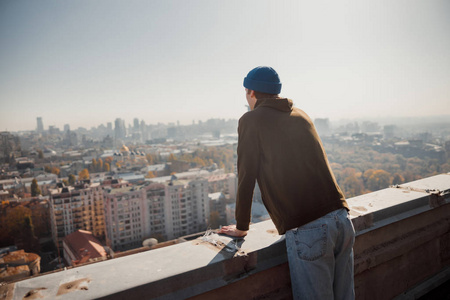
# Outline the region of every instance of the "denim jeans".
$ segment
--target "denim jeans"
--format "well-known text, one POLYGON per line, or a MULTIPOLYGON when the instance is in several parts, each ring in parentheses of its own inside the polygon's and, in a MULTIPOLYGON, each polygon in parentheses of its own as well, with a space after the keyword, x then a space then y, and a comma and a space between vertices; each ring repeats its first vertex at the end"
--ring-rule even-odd
POLYGON ((309 223, 286 232, 286 243, 291 279, 292 288, 294 299, 318 299, 322 300, 327 299, 354 299, 353 262, 353 247, 355 236, 353 225, 346 210, 344 209, 339 209, 309 223))

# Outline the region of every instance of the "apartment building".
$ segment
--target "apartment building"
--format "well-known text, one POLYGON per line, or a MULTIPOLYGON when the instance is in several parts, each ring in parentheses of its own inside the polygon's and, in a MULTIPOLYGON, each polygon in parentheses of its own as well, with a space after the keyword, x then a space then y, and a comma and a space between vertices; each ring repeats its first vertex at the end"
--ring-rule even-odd
POLYGON ((209 210, 208 183, 207 179, 201 178, 190 180, 178 180, 174 175, 172 178, 165 186, 166 194, 166 200, 165 204, 166 212, 166 229, 169 240, 170 239, 206 230, 208 226, 209 210))
POLYGON ((116 251, 123 251, 142 246, 143 240, 152 237, 160 240, 169 240, 206 229, 209 212, 208 183, 206 179, 183 181, 178 180, 173 176, 171 180, 164 183, 154 183, 148 182, 142 185, 115 188, 111 187, 104 189, 107 244, 116 251))
POLYGON ((85 181, 73 186, 61 186, 56 189, 50 189, 50 210, 52 234, 54 242, 57 246, 61 247, 63 238, 66 236, 79 229, 91 231, 93 235, 102 240, 105 238, 105 228, 103 202, 103 194, 102 189, 99 183, 92 183, 85 181))
MULTIPOLYGON (((106 239, 106 244, 116 251, 123 251, 142 246, 142 242, 145 237, 149 237, 152 233, 150 221, 150 212, 158 215, 165 212, 160 212, 156 207, 149 212, 147 204, 147 190, 151 196, 153 189, 164 191, 159 184, 157 187, 149 185, 113 187, 104 189, 105 205, 106 229, 107 234, 106 239)), ((164 220, 164 215, 161 216, 164 220)))

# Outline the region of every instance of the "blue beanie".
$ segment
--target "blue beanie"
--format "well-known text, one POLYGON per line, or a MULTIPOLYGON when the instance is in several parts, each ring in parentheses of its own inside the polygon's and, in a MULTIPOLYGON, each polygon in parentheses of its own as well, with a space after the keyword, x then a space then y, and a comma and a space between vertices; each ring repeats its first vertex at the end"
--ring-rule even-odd
POLYGON ((245 88, 259 92, 271 94, 279 94, 281 90, 282 84, 277 73, 273 68, 264 66, 259 66, 250 71, 247 76, 244 80, 243 84, 245 88))

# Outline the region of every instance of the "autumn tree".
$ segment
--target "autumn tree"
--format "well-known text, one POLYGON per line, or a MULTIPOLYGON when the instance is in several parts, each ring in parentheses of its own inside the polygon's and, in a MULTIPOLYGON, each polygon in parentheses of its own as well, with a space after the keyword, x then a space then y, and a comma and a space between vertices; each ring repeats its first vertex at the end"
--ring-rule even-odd
POLYGON ((106 162, 105 161, 104 168, 105 173, 106 172, 110 172, 110 163, 106 162))
POLYGON ((84 168, 86 169, 84 169, 81 171, 80 172, 78 175, 78 180, 82 180, 89 179, 90 177, 90 175, 88 169, 84 168))
POLYGON ((148 153, 147 155, 146 153, 146 158, 149 165, 153 165, 154 163, 154 159, 152 155, 148 153))
POLYGON ((148 171, 148 174, 144 177, 147 178, 155 178, 156 177, 152 171, 148 171))
POLYGON ((14 236, 20 234, 21 231, 26 227, 25 220, 27 218, 32 216, 32 213, 30 209, 25 207, 21 205, 15 207, 8 211, 8 213, 6 217, 6 222, 9 234, 9 235, 14 236))
POLYGON ((51 173, 59 176, 60 172, 60 169, 56 167, 52 167, 51 169, 51 173))
POLYGON ((354 197, 360 195, 364 193, 364 185, 362 181, 361 177, 358 177, 354 174, 345 178, 341 187, 342 187, 344 193, 346 197, 354 197))
POLYGON ((389 173, 383 170, 377 170, 372 173, 368 179, 367 184, 368 189, 372 191, 380 190, 381 189, 388 188, 391 183, 391 177, 389 173))
POLYGON ((107 163, 111 165, 111 164, 113 160, 113 158, 111 157, 107 157, 104 159, 104 163, 107 163))
POLYGON ((405 182, 405 180, 401 174, 397 173, 395 173, 393 179, 392 178, 392 183, 393 185, 397 185, 401 184, 405 182))
POLYGON ((105 170, 102 169, 104 168, 104 164, 102 159, 100 157, 97 162, 98 162, 97 171, 97 172, 101 172, 105 170))
POLYGON ((173 153, 171 153, 168 158, 167 160, 168 162, 172 162, 176 160, 176 159, 173 153))
POLYGON ((41 193, 41 191, 38 185, 36 178, 35 177, 32 181, 31 186, 31 196, 34 197, 39 196, 41 193))
POLYGON ((96 159, 94 157, 92 160, 91 166, 91 170, 92 172, 96 172, 98 169, 98 163, 96 159))

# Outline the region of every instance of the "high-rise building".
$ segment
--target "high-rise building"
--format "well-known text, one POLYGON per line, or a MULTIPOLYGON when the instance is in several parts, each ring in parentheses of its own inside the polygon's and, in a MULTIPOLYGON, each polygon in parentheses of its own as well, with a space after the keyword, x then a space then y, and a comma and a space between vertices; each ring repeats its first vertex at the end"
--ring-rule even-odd
POLYGON ((37 117, 37 132, 40 133, 44 132, 44 127, 42 117, 37 117))
POLYGON ((96 237, 102 240, 105 236, 105 227, 103 201, 103 192, 99 183, 83 182, 73 187, 61 187, 50 191, 50 210, 53 240, 55 244, 62 247, 62 238, 79 229, 91 231, 96 237))
POLYGON ((330 128, 329 119, 327 118, 317 118, 314 120, 314 124, 320 136, 326 136, 330 135, 330 128))
POLYGON ((134 118, 133 123, 133 128, 135 131, 139 131, 140 127, 139 124, 139 120, 138 118, 134 118))
POLYGON ((201 178, 194 180, 187 181, 185 180, 177 180, 175 176, 173 176, 172 180, 165 185, 166 198, 165 211, 166 229, 169 239, 173 239, 177 237, 187 235, 206 230, 209 216, 209 211, 208 183, 207 179, 201 178))
POLYGON ((149 183, 142 185, 130 187, 104 188, 106 229, 107 235, 107 244, 115 250, 123 251, 141 246, 143 241, 147 238, 166 239, 170 240, 182 236, 202 231, 207 228, 207 220, 209 216, 209 208, 208 185, 207 179, 200 179, 188 181, 181 181, 174 178, 170 181, 165 183, 149 183))
POLYGON ((6 131, 4 132, 0 132, 0 162, 3 162, 8 163, 13 156, 14 158, 14 152, 20 150, 20 142, 19 138, 6 131))
POLYGON ((163 184, 150 184, 147 185, 105 188, 104 192, 105 200, 105 212, 107 239, 107 245, 116 250, 122 251, 140 247, 145 238, 154 237, 159 239, 166 238, 164 222, 164 205, 165 197, 163 184))
POLYGON ((113 131, 112 124, 112 122, 107 122, 107 133, 108 135, 112 135, 113 131))
POLYGON ((116 143, 116 146, 121 145, 123 139, 125 138, 126 134, 126 129, 124 120, 117 118, 115 121, 115 126, 114 130, 116 143))

